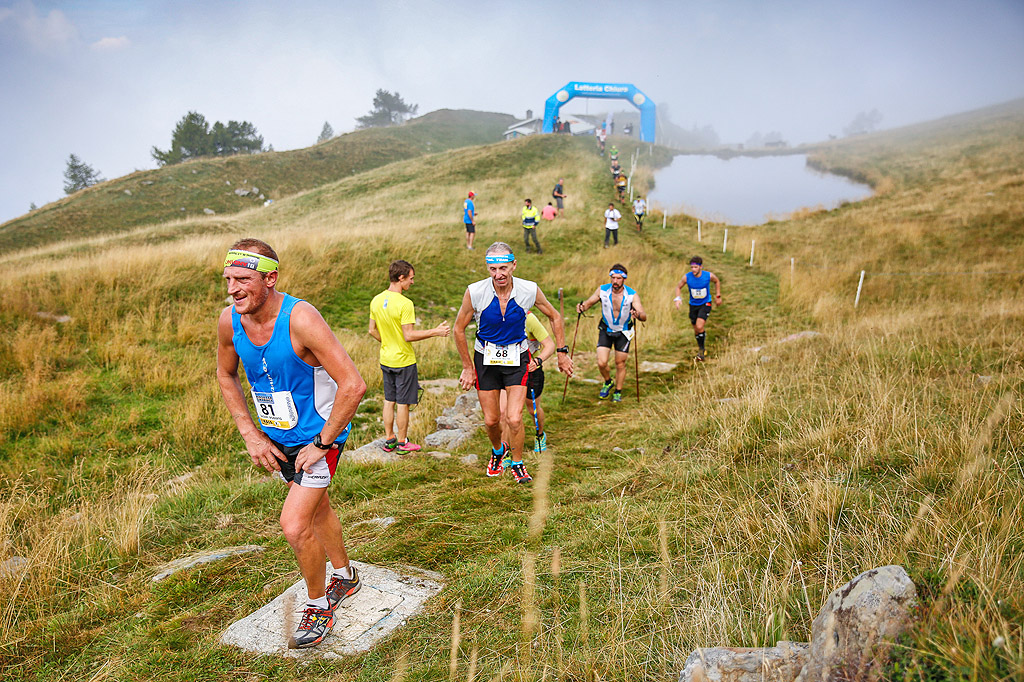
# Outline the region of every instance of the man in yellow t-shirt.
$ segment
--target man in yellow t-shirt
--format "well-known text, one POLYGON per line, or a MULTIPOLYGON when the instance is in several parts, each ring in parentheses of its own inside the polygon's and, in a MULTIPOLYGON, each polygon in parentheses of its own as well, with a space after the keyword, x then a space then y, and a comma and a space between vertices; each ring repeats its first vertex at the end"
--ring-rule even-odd
POLYGON ((382 447, 386 451, 413 452, 421 449, 420 445, 411 442, 407 439, 410 406, 418 403, 419 388, 415 354, 411 342, 433 337, 447 337, 451 333, 447 320, 431 330, 415 331, 415 315, 413 303, 402 294, 414 284, 414 268, 405 260, 396 260, 389 267, 390 287, 373 298, 370 308, 369 334, 382 343, 379 358, 383 377, 384 399, 383 418, 386 440, 382 447))

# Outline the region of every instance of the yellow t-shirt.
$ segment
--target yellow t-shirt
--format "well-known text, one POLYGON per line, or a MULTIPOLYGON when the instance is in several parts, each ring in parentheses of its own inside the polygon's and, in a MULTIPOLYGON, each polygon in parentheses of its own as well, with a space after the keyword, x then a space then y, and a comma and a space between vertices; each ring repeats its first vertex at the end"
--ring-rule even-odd
POLYGON ((525 326, 531 355, 535 355, 539 350, 541 346, 541 342, 550 336, 546 329, 534 313, 530 312, 526 316, 525 326))
POLYGON ((414 304, 400 293, 385 290, 372 299, 370 307, 370 317, 375 323, 381 338, 381 345, 379 357, 380 364, 386 367, 399 368, 411 365, 416 362, 415 354, 411 343, 405 340, 402 330, 402 325, 415 323, 414 304))

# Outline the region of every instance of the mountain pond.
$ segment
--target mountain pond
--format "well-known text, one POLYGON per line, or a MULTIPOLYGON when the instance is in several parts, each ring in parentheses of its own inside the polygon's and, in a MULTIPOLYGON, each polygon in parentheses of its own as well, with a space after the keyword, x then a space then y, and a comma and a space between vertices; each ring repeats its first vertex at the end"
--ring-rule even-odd
POLYGON ((741 156, 725 159, 716 156, 680 154, 675 157, 670 165, 654 172, 655 185, 646 198, 653 206, 673 214, 684 213, 705 221, 739 225, 759 225, 774 219, 784 219, 787 215, 804 208, 835 208, 845 202, 853 202, 872 196, 871 188, 843 177, 818 171, 808 166, 805 155, 741 156))

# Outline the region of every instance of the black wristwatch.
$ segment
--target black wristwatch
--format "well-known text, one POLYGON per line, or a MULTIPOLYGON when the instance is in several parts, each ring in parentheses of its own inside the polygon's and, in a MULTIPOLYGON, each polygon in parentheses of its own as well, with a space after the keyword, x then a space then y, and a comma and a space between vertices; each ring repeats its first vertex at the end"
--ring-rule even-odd
POLYGON ((538 368, 542 367, 543 361, 543 359, 538 355, 533 358, 536 362, 538 368))
POLYGON ((564 353, 568 354, 569 350, 568 346, 561 346, 563 347, 556 348, 556 353, 564 353))
POLYGON ((322 442, 321 434, 317 433, 313 441, 313 445, 319 449, 324 450, 329 450, 334 447, 334 443, 326 444, 322 442))

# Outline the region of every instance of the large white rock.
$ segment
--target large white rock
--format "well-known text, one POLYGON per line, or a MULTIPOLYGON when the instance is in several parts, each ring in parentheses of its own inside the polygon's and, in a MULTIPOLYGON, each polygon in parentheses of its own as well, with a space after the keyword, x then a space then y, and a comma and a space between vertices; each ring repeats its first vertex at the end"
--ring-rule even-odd
MULTIPOLYGON (((439 574, 406 567, 407 573, 358 562, 351 562, 358 569, 362 585, 361 590, 338 609, 334 629, 320 645, 308 649, 288 650, 288 641, 301 619, 307 595, 305 580, 301 580, 257 611, 231 624, 219 639, 222 644, 235 646, 251 652, 297 658, 339 658, 367 651, 423 609, 425 602, 443 588, 439 574)), ((327 577, 334 569, 327 563, 327 577)))
POLYGON ((812 623, 809 659, 797 680, 801 682, 846 682, 856 680, 877 679, 881 669, 887 660, 889 644, 911 625, 911 607, 916 597, 915 585, 901 566, 890 565, 865 571, 832 593, 812 623))

